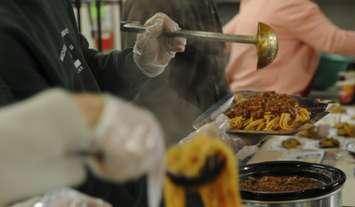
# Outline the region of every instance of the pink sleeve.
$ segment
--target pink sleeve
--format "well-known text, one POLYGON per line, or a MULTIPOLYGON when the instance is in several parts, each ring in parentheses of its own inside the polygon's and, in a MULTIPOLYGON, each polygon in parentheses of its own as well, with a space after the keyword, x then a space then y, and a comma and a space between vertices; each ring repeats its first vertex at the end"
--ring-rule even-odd
POLYGON ((233 18, 231 18, 233 19, 229 21, 223 28, 223 33, 226 34, 233 34, 236 27, 237 27, 238 23, 238 15, 237 15, 233 18))
POLYGON ((340 29, 334 24, 323 14, 318 6, 308 0, 291 0, 279 8, 277 17, 282 23, 282 27, 287 29, 290 33, 321 52, 328 52, 346 55, 355 55, 355 32, 348 31, 340 29))

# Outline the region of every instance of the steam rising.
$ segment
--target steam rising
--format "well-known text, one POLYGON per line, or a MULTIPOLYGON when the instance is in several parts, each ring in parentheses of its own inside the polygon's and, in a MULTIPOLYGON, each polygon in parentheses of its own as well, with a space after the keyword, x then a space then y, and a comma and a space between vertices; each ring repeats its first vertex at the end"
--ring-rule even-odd
MULTIPOLYGON (((160 120, 165 131, 168 143, 173 144, 188 134, 192 129, 192 123, 195 118, 227 93, 227 85, 224 78, 224 69, 226 61, 223 51, 224 47, 223 43, 200 41, 202 40, 188 40, 188 44, 185 53, 181 54, 177 54, 175 59, 171 62, 166 71, 160 76, 145 83, 145 86, 136 97, 133 101, 151 110, 160 120)), ((124 7, 123 16, 123 20, 130 21, 138 21, 143 23, 157 12, 164 12, 179 24, 182 29, 209 31, 214 32, 222 32, 222 26, 220 22, 214 0, 127 0, 124 7)), ((124 34, 123 43, 124 48, 133 47, 136 38, 135 34, 124 34)))

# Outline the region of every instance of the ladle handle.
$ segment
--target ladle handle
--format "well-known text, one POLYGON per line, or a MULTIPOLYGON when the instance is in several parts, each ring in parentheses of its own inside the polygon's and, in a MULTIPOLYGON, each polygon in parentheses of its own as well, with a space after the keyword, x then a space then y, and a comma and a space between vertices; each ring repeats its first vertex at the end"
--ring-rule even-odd
MULTIPOLYGON (((208 32, 202 31, 182 30, 178 30, 180 31, 172 32, 164 32, 163 35, 169 37, 181 37, 206 40, 224 42, 235 42, 249 44, 256 44, 257 40, 258 39, 254 36, 240 35, 228 35, 220 33, 208 32)), ((144 32, 147 28, 144 26, 133 23, 127 23, 123 22, 122 24, 121 22, 121 30, 125 32, 131 32, 140 33, 144 32)))

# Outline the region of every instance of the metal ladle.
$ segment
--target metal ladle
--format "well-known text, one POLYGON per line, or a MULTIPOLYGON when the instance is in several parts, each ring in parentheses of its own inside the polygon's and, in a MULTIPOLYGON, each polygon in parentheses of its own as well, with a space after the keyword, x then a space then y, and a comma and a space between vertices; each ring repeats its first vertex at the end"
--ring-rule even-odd
MULTIPOLYGON (((278 50, 278 41, 276 33, 273 31, 271 27, 263 23, 258 23, 258 31, 255 36, 241 35, 231 35, 219 33, 210 32, 202 31, 180 30, 175 32, 164 32, 163 35, 169 37, 181 37, 199 39, 215 41, 228 42, 234 42, 248 44, 252 44, 256 45, 257 49, 257 57, 258 55, 257 68, 259 69, 263 68, 273 62, 276 57, 278 50)), ((146 27, 139 24, 135 22, 121 22, 121 30, 125 32, 130 32, 141 33, 145 31, 146 27)))

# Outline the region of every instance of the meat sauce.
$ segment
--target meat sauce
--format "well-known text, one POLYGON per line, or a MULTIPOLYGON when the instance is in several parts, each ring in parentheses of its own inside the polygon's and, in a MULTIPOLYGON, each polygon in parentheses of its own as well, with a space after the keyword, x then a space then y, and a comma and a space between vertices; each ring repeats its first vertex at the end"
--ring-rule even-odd
POLYGON ((289 96, 285 95, 276 94, 275 92, 265 92, 265 93, 250 98, 250 99, 243 101, 234 104, 230 110, 226 114, 229 118, 233 118, 237 116, 242 116, 246 118, 252 117, 257 119, 263 117, 265 112, 269 112, 274 115, 280 115, 283 113, 290 113, 293 118, 296 112, 296 107, 298 104, 296 100, 289 96))
POLYGON ((248 177, 247 179, 241 180, 241 191, 257 192, 274 193, 279 193, 298 192, 311 189, 316 189, 322 187, 322 183, 314 179, 297 176, 264 176, 260 177, 248 177))

